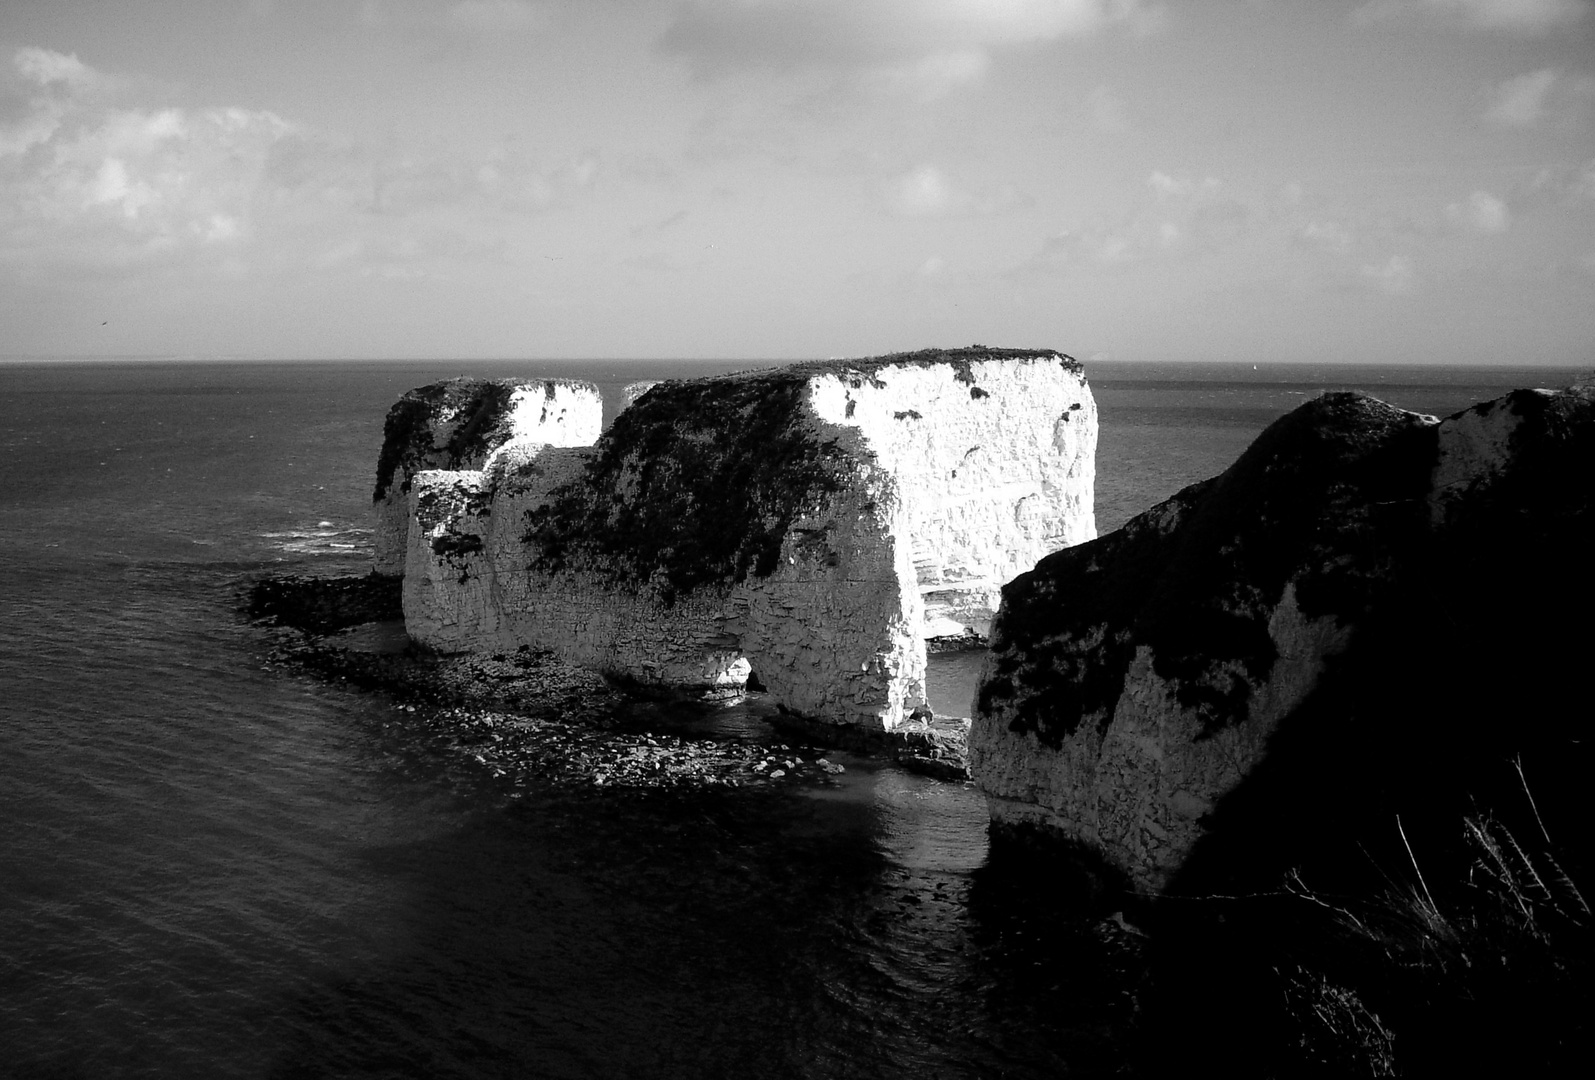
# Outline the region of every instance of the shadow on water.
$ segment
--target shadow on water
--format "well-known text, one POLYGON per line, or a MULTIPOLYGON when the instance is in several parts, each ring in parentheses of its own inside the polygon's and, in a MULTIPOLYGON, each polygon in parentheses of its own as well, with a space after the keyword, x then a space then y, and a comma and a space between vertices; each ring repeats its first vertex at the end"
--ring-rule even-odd
POLYGON ((388 880, 408 928, 369 969, 326 981, 287 1006, 288 1048, 271 1068, 271 1076, 765 1076, 780 1077, 1057 1075, 1060 1071, 1111 1071, 1124 1007, 1098 980, 1111 975, 1084 911, 1055 896, 1042 908, 1060 919, 1017 915, 1005 896, 1015 876, 987 872, 983 802, 969 790, 885 768, 856 767, 834 786, 795 790, 624 793, 548 788, 436 838, 372 851, 372 873, 388 880))

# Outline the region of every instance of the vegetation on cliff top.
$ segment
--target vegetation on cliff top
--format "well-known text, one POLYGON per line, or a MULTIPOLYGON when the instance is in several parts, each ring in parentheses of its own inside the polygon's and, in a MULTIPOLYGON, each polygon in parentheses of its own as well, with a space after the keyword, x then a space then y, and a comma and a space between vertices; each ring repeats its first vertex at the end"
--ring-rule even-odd
POLYGON ((824 438, 805 418, 803 380, 755 375, 660 383, 624 412, 599 442, 582 476, 551 492, 546 507, 529 515, 527 540, 537 546, 535 569, 552 574, 570 565, 641 586, 661 575, 660 597, 665 603, 708 582, 768 576, 775 569, 783 540, 792 525, 818 498, 838 490, 855 474, 860 464, 832 438, 824 438))
POLYGON ((571 565, 637 585, 657 582, 664 603, 707 583, 769 576, 776 567, 783 540, 795 522, 821 498, 852 483, 865 463, 815 426, 804 405, 809 379, 825 374, 878 385, 880 371, 897 365, 950 365, 959 381, 973 383, 972 363, 989 360, 1053 360, 1080 371, 1080 363, 1051 350, 1002 349, 977 346, 958 349, 930 349, 863 359, 810 362, 700 379, 662 382, 644 393, 599 440, 584 476, 551 493, 546 507, 529 515, 526 539, 538 547, 535 569, 551 573, 571 565))
POLYGON ((542 388, 547 399, 552 399, 560 386, 591 387, 584 382, 562 379, 534 380, 506 379, 487 380, 461 377, 409 390, 392 406, 385 421, 383 444, 379 456, 373 501, 381 500, 399 475, 414 472, 418 467, 450 469, 478 466, 487 453, 510 437, 510 404, 515 391, 542 388), (434 444, 433 421, 445 412, 462 417, 444 446, 434 444))
MULTIPOLYGON (((1475 809, 1455 829, 1467 858, 1429 861, 1424 845, 1402 845, 1402 859, 1382 865, 1379 885, 1348 887, 1344 881, 1291 870, 1277 888, 1236 894, 1186 896, 1162 901, 1151 911, 1154 945, 1147 1001, 1149 1075, 1164 1075, 1174 1068, 1202 1071, 1203 1062, 1192 1046, 1208 1046, 1226 1075, 1332 1077, 1561 1076, 1586 1067, 1595 1039, 1587 1007, 1595 988, 1595 920, 1582 889, 1579 865, 1531 808, 1511 828, 1493 810, 1475 809), (1227 1040, 1221 1033, 1236 1025, 1245 1037, 1227 1040)), ((1534 807, 1535 796, 1520 783, 1517 810, 1534 807)), ((1403 835, 1400 817, 1385 823, 1392 833, 1403 835)))

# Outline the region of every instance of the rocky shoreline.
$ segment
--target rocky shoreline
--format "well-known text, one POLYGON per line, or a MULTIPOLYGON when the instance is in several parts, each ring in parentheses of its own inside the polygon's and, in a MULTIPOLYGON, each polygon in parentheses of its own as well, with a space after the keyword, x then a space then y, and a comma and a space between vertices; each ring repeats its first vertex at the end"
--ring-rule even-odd
POLYGON ((441 654, 410 644, 403 634, 399 579, 373 574, 363 576, 265 578, 249 585, 243 608, 252 621, 272 628, 268 663, 392 697, 397 708, 447 739, 446 748, 516 786, 537 779, 621 788, 735 787, 828 782, 847 767, 831 759, 839 749, 893 761, 906 769, 954 783, 969 779, 964 748, 969 721, 920 713, 894 733, 869 735, 837 725, 810 721, 774 708, 760 714, 785 742, 671 733, 658 722, 660 709, 671 704, 656 693, 615 683, 599 674, 561 661, 552 652, 524 647, 507 655, 441 654))

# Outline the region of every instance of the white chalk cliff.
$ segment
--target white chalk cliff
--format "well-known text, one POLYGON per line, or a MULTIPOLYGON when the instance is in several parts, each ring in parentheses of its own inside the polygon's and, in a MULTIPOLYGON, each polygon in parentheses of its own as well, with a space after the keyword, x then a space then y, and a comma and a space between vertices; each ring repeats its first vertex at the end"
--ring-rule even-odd
POLYGON ((441 651, 510 650, 526 644, 644 684, 689 687, 738 686, 754 671, 777 702, 814 719, 889 731, 924 700, 925 634, 969 627, 984 631, 1006 581, 1051 551, 1092 538, 1096 406, 1078 363, 1053 351, 974 348, 788 367, 709 379, 663 383, 644 392, 591 448, 560 448, 529 437, 506 440, 474 469, 415 470, 406 498, 408 541, 403 570, 405 618, 412 638, 441 651))

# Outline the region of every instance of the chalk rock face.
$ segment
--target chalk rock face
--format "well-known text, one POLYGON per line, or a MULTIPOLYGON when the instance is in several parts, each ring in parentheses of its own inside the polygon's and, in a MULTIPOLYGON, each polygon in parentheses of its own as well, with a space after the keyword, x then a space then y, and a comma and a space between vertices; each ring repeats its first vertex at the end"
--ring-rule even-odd
MULTIPOLYGON (((1159 892, 1190 868, 1193 854, 1263 884, 1359 820, 1383 837, 1428 815, 1454 835, 1464 805, 1503 758, 1535 748, 1548 770, 1589 739, 1560 725, 1588 712, 1561 708, 1592 641, 1586 617, 1566 627, 1555 594, 1509 576, 1570 570, 1584 580, 1595 527, 1595 392, 1520 391, 1440 421, 1355 394, 1327 394, 1277 421, 1220 477, 1192 486, 1099 540, 1050 555, 1004 589, 969 742, 971 771, 1001 825, 1042 825, 1103 858, 1140 888, 1159 892), (1503 678, 1515 664, 1533 679, 1503 678)), ((1588 582, 1556 586, 1587 603, 1588 582)))
POLYGON ((594 384, 569 380, 485 380, 458 378, 408 391, 388 412, 374 495, 374 571, 389 575, 402 575, 409 530, 409 497, 414 474, 427 469, 479 469, 492 451, 513 439, 560 446, 589 445, 597 438, 602 426, 602 397, 594 384))
POLYGON ((622 397, 623 407, 630 407, 639 398, 659 382, 657 380, 644 380, 626 384, 622 389, 622 397))
POLYGON ((443 651, 502 650, 530 644, 642 683, 687 687, 736 687, 753 671, 778 702, 811 718, 889 730, 924 699, 926 611, 983 626, 995 609, 1003 581, 1047 552, 1091 538, 1096 409, 1078 363, 1055 352, 974 348, 815 364, 656 385, 624 412, 591 449, 538 447, 518 438, 492 453, 481 470, 422 471, 412 477, 403 605, 412 638, 443 651))

